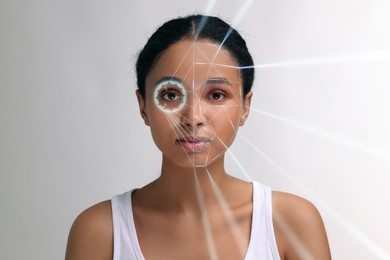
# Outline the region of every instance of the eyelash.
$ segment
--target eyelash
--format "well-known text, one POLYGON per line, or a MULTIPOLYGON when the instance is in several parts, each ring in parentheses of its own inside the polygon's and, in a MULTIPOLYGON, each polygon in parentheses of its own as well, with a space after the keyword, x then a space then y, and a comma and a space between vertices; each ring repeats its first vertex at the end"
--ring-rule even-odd
POLYGON ((168 101, 172 101, 181 100, 182 98, 182 94, 179 92, 175 90, 167 90, 162 93, 161 92, 161 96, 164 100, 168 101), (167 95, 171 95, 173 94, 177 96, 173 99, 168 98, 167 95))
POLYGON ((219 102, 224 101, 227 96, 227 95, 224 91, 218 90, 214 90, 212 91, 208 94, 208 98, 214 101, 219 102), (223 97, 220 99, 214 99, 213 96, 214 94, 218 94, 219 95, 223 97))
MULTIPOLYGON (((162 93, 161 92, 161 96, 164 100, 169 101, 174 101, 181 100, 183 97, 183 95, 179 92, 175 90, 167 90, 162 93), (172 99, 169 98, 168 95, 174 95, 176 96, 172 99)), ((221 102, 225 100, 227 96, 227 93, 221 90, 213 90, 208 93, 207 98, 215 102, 221 102), (212 96, 216 94, 219 96, 216 99, 212 96)))

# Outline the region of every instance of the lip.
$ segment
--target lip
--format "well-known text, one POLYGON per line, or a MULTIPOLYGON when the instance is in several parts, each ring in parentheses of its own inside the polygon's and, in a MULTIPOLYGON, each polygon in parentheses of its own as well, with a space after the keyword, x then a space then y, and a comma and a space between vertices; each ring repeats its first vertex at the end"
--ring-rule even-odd
POLYGON ((189 136, 178 139, 177 142, 186 150, 192 151, 194 152, 198 152, 203 150, 209 146, 211 142, 211 139, 209 138, 194 136, 189 136))

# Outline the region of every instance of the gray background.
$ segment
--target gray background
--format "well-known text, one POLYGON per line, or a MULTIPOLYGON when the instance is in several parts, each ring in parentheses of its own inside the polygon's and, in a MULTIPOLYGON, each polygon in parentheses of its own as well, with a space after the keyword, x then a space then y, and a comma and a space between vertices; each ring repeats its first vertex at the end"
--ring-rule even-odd
POLYGON ((0 259, 63 259, 68 232, 75 217, 84 209, 115 194, 143 185, 159 175, 160 155, 138 113, 135 95, 134 61, 138 51, 158 25, 173 17, 209 10, 235 25, 246 39, 259 68, 254 88, 253 110, 247 123, 240 131, 228 157, 227 167, 232 174, 249 180, 254 179, 269 185, 274 189, 292 192, 312 200, 320 210, 326 224, 334 259, 389 259, 390 211, 389 207, 390 159, 390 3, 385 0, 332 0, 216 1, 212 9, 208 1, 95 1, 89 0, 67 1, 42 0, 18 1, 5 0, 0 3, 0 203, 0 259))

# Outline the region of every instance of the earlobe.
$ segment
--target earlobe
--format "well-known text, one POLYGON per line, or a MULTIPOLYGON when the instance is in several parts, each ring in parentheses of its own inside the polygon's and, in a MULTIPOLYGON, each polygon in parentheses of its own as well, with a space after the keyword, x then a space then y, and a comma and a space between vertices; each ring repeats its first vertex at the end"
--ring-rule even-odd
POLYGON ((250 109, 251 100, 254 92, 250 91, 245 95, 243 102, 243 109, 240 120, 240 126, 243 126, 249 115, 250 109))
POLYGON ((149 122, 148 117, 146 112, 146 108, 144 98, 142 96, 141 92, 138 90, 136 90, 136 94, 139 106, 140 114, 144 121, 145 125, 149 126, 149 122))

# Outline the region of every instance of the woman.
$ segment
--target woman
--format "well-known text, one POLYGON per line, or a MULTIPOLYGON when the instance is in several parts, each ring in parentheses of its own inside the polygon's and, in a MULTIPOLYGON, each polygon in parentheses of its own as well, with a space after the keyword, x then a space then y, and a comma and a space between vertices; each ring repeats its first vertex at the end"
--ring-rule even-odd
POLYGON ((163 157, 160 177, 143 188, 135 189, 98 204, 84 211, 75 221, 70 232, 66 256, 66 260, 89 259, 261 259, 330 259, 330 253, 324 225, 318 212, 312 204, 302 198, 282 192, 271 192, 269 188, 257 182, 249 183, 228 175, 224 168, 224 154, 234 139, 238 128, 245 123, 249 113, 252 94, 251 89, 254 77, 253 61, 241 36, 220 18, 195 15, 168 21, 153 34, 139 55, 137 66, 138 89, 136 93, 142 118, 151 131, 153 138, 163 157))

